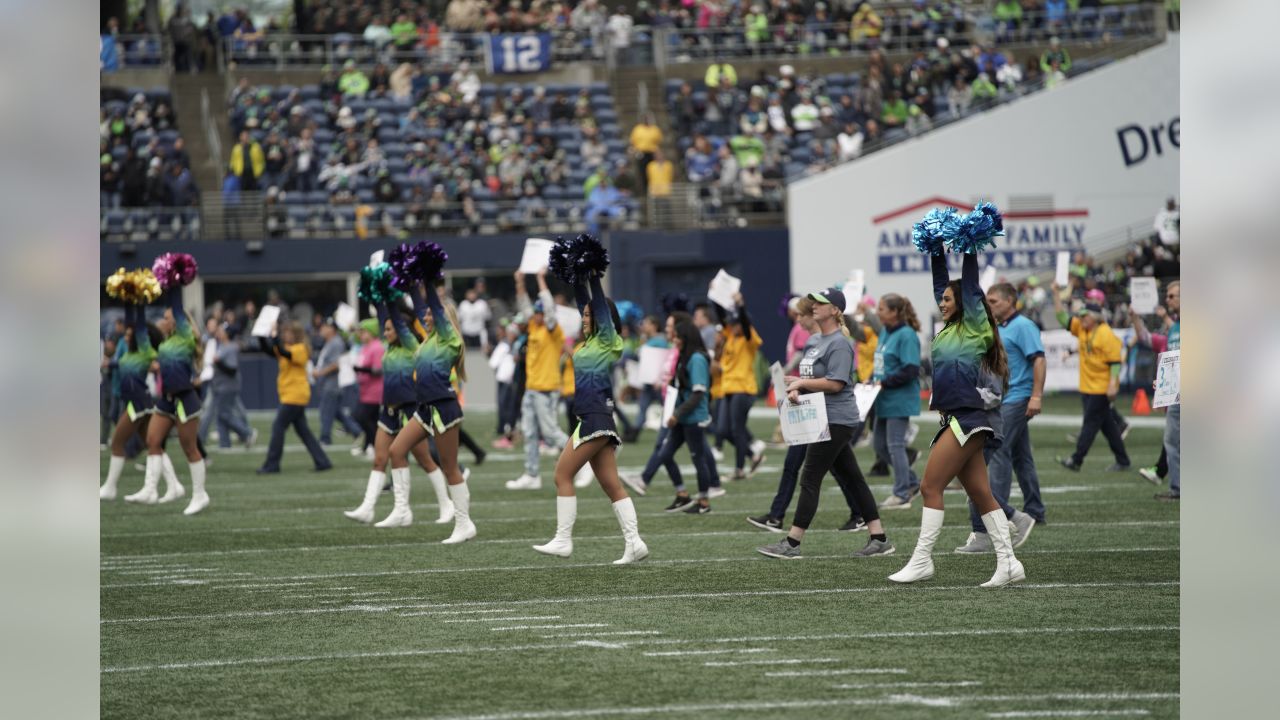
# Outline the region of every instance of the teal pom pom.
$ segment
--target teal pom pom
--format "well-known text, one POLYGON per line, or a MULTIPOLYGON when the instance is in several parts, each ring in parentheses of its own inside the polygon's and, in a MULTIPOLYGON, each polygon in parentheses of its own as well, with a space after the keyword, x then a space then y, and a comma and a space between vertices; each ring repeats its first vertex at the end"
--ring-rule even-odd
POLYGON ((975 209, 964 217, 956 233, 951 236, 947 246, 954 252, 969 254, 974 254, 982 252, 989 248, 996 248, 994 237, 1003 236, 1003 218, 994 204, 981 202, 975 209))
POLYGON ((392 272, 389 264, 384 262, 374 266, 369 266, 362 268, 357 293, 358 297, 364 302, 376 305, 391 304, 403 296, 403 292, 392 283, 392 272))
POLYGON ((944 248, 950 240, 960 229, 963 219, 954 207, 933 208, 918 222, 913 227, 912 241, 919 252, 932 255, 940 255, 944 253, 944 248))

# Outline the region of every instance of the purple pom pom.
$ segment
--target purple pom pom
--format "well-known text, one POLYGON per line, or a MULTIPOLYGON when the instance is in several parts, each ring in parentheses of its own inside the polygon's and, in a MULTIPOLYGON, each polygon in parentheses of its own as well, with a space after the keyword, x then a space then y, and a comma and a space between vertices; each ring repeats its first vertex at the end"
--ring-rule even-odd
POLYGON ((388 252, 388 263, 391 269, 393 286, 403 291, 409 291, 419 282, 430 282, 442 277, 442 269, 448 258, 447 254, 439 244, 422 241, 412 245, 402 244, 388 252))
POLYGON ((554 275, 569 284, 585 283, 593 277, 602 276, 610 263, 608 252, 596 238, 588 234, 584 233, 568 240, 558 237, 550 255, 550 269, 554 275))
POLYGON ((156 258, 153 264, 153 272, 161 286, 165 290, 190 284, 197 277, 198 269, 196 261, 190 254, 182 253, 164 253, 156 258))

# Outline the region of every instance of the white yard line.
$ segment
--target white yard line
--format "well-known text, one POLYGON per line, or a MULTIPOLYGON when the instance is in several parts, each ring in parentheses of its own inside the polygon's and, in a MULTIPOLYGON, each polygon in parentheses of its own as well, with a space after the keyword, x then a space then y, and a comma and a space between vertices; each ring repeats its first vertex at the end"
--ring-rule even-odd
POLYGON ((731 661, 707 661, 702 664, 709 667, 734 667, 738 666, 779 665, 818 664, 837 662, 845 662, 845 660, 834 658, 783 659, 777 658, 763 660, 731 661))
POLYGON ((1109 710, 1101 709, 1099 710, 1054 710, 1032 711, 1015 711, 988 713, 986 717, 993 718, 1048 718, 1071 717, 1090 717, 1103 716, 1107 717, 1120 716, 1145 716, 1150 714, 1150 710, 1142 709, 1123 709, 1109 710))
POLYGON ((685 651, 664 651, 644 652, 643 655, 647 657, 659 657, 692 656, 724 654, 755 654, 776 652, 776 650, 771 648, 740 648, 734 649, 695 650, 685 651))
POLYGON ((558 620, 562 617, 558 615, 548 615, 546 616, 524 616, 502 617, 471 618, 442 620, 441 623, 472 623, 495 622, 529 621, 542 620, 558 620))
MULTIPOLYGON (((470 645, 458 647, 358 653, 337 653, 299 656, 246 657, 128 666, 104 666, 101 673, 140 672, 202 668, 252 666, 317 662, 339 662, 348 660, 484 653, 510 653, 524 651, 579 649, 584 647, 577 643, 546 643, 542 644, 489 647, 470 645)), ((804 636, 752 637, 703 639, 642 639, 626 641, 627 646, 660 644, 677 645, 780 642, 785 641, 811 642, 825 640, 842 640, 937 637, 953 637, 1025 634, 1037 636, 1056 634, 1077 634, 1154 633, 1179 632, 1179 626, 1117 626, 1111 627, 1055 628, 1022 628, 958 629, 954 630, 857 633, 804 636)), ((1042 699, 1130 699, 1125 696, 1111 695, 1045 695, 1042 699)), ((1036 696, 1001 696, 1003 700, 1030 700, 1036 696)), ((1137 699, 1149 699, 1178 696, 1173 695, 1147 695, 1137 699)))
POLYGON ((643 636, 662 635, 660 631, 637 630, 633 631, 586 632, 574 633, 548 634, 538 636, 545 639, 558 639, 562 638, 591 637, 624 636, 643 636))
POLYGON ((559 624, 537 625, 527 625, 507 626, 490 628, 490 630, 495 632, 533 630, 545 630, 579 628, 594 628, 609 627, 610 623, 580 623, 576 624, 559 624))
POLYGON ((842 668, 838 669, 829 669, 764 672, 765 677, 807 677, 853 675, 868 674, 866 675, 895 674, 903 675, 908 674, 908 670, 901 668, 842 668))
MULTIPOLYGON (((895 586, 848 588, 826 588, 783 590, 737 591, 613 596, 586 596, 497 601, 475 601, 452 603, 401 604, 383 601, 386 610, 428 609, 424 614, 442 614, 442 608, 475 608, 501 606, 493 612, 509 612, 508 608, 526 606, 589 603, 610 603, 754 597, 786 597, 893 592, 935 592, 968 591, 981 593, 990 592, 975 585, 925 586, 906 588, 895 586)), ((113 624, 213 620, 250 617, 272 617, 291 614, 307 614, 313 611, 305 608, 250 611, 232 611, 228 613, 200 614, 103 619, 100 624, 113 624)), ((1075 589, 1175 587, 1180 585, 1175 581, 1158 582, 1112 583, 1074 583, 1020 584, 1011 591, 1075 589)), ((351 611, 351 608, 334 608, 323 612, 351 611)))
POLYGON ((905 688, 946 687, 974 687, 983 685, 980 681, 967 681, 911 682, 868 683, 840 684, 833 685, 833 689, 882 689, 905 688))
POLYGON ((505 613, 517 612, 514 610, 504 608, 502 609, 491 609, 457 610, 430 611, 399 613, 401 617, 429 616, 444 615, 478 614, 505 613))

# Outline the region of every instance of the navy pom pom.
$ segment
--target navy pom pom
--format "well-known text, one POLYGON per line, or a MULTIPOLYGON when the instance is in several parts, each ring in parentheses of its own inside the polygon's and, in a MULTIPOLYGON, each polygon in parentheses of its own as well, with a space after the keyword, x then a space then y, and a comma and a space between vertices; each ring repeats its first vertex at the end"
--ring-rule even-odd
POLYGON ((556 277, 569 284, 586 283, 589 279, 603 275, 610 262, 608 252, 596 238, 588 234, 584 233, 569 240, 558 237, 550 253, 550 269, 556 277))
POLYGON ((401 244, 388 253, 388 263, 391 269, 393 286, 403 291, 411 290, 418 282, 429 282, 442 277, 442 269, 449 256, 438 243, 421 241, 413 245, 401 244))
POLYGON ((963 220, 956 209, 951 207, 932 209, 918 222, 913 227, 913 243, 919 252, 932 255, 940 255, 944 253, 944 248, 959 230, 963 220))

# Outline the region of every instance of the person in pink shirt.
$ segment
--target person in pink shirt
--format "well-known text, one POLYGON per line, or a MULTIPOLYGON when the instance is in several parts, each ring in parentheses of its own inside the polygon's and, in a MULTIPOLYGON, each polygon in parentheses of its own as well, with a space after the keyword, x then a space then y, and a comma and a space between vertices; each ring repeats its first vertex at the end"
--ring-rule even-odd
POLYGON ((385 350, 378 336, 378 324, 376 319, 369 318, 361 322, 358 336, 361 344, 355 369, 357 374, 359 401, 357 420, 364 432, 364 443, 362 448, 351 450, 354 456, 364 455, 372 452, 373 443, 376 435, 379 410, 383 392, 382 361, 385 350))
POLYGON ((799 296, 794 296, 787 303, 787 317, 794 323, 787 340, 786 351, 786 367, 790 368, 794 357, 803 350, 805 344, 811 334, 799 321, 796 308, 799 302, 799 296))

